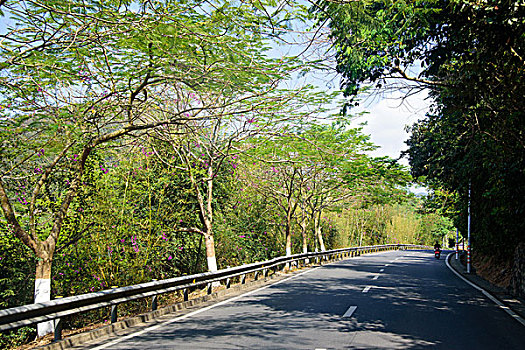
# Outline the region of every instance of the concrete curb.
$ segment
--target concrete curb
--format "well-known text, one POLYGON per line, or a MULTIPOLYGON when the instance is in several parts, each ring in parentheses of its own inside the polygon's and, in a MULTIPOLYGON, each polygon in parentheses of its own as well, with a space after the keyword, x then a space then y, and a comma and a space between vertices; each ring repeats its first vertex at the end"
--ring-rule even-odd
POLYGON ((468 274, 462 264, 457 260, 451 258, 456 253, 454 252, 448 254, 445 260, 447 267, 456 275, 474 288, 480 291, 488 298, 496 304, 513 318, 524 326, 525 326, 525 303, 522 301, 509 295, 503 288, 491 285, 490 283, 479 276, 475 274, 468 274))

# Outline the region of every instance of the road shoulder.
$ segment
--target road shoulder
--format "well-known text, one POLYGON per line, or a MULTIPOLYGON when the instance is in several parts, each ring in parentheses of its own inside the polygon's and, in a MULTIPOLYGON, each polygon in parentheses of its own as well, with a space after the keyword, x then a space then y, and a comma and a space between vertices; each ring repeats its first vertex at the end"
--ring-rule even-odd
POLYGON ((455 253, 449 253, 446 258, 447 266, 460 277, 467 281, 475 288, 483 292, 488 297, 491 299, 520 323, 525 326, 525 301, 519 298, 514 297, 508 293, 505 289, 494 285, 474 273, 467 273, 465 267, 460 262, 460 260, 455 258, 455 253))

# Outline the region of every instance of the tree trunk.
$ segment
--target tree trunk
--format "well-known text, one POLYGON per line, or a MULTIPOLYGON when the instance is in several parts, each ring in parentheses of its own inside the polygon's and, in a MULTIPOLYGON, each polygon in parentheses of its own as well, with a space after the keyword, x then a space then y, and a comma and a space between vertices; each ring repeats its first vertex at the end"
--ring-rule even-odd
MULTIPOLYGON (((211 217, 212 213, 210 211, 208 216, 204 218, 204 222, 206 230, 204 236, 205 238, 206 252, 208 271, 211 272, 215 272, 218 270, 215 250, 213 229, 211 217)), ((220 286, 220 281, 212 282, 212 287, 216 287, 220 286)), ((208 209, 211 210, 211 202, 208 209)))
POLYGON ((322 237, 321 217, 321 211, 319 211, 318 216, 317 214, 314 218, 314 227, 316 239, 318 241, 319 247, 321 251, 325 251, 326 249, 324 242, 323 235, 322 237))
POLYGON ((513 294, 519 297, 525 297, 525 242, 522 242, 516 246, 514 253, 514 259, 512 267, 512 273, 510 283, 510 289, 513 294))
POLYGON ((292 250, 291 231, 291 212, 289 209, 287 215, 286 221, 287 219, 286 226, 286 231, 285 229, 286 235, 286 256, 288 256, 292 255, 292 250))
MULTIPOLYGON (((51 300, 51 276, 52 258, 54 250, 54 247, 45 247, 41 244, 41 250, 38 255, 35 278, 34 301, 35 304, 51 300)), ((49 333, 53 333, 54 329, 54 321, 48 321, 37 324, 37 332, 39 338, 49 333)))
POLYGON ((307 253, 308 252, 307 233, 306 227, 307 225, 305 220, 304 219, 301 223, 302 244, 303 252, 303 253, 307 253))
POLYGON ((325 246, 323 237, 322 232, 322 227, 319 225, 317 229, 317 236, 319 243, 319 244, 321 251, 326 251, 326 247, 325 246))
POLYGON ((212 272, 216 272, 218 270, 217 265, 215 252, 214 243, 214 238, 212 233, 208 231, 205 235, 206 252, 207 260, 208 271, 212 272))

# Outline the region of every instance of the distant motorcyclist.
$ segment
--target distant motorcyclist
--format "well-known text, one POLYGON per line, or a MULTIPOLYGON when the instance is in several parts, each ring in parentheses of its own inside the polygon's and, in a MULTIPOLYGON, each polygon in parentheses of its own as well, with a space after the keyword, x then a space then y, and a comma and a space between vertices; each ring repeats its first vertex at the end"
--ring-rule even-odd
POLYGON ((441 250, 441 246, 437 241, 434 246, 434 249, 437 250, 441 250))

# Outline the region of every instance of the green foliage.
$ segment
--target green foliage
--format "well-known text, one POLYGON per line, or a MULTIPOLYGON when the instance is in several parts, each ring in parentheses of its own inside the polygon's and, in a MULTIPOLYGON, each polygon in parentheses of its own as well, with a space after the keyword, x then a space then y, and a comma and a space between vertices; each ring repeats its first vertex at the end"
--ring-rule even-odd
MULTIPOLYGON (((446 235, 450 223, 437 216, 415 215, 412 209, 393 205, 413 201, 405 190, 410 178, 406 170, 389 158, 371 158, 365 154, 375 148, 360 128, 352 128, 342 119, 331 124, 310 123, 309 118, 325 111, 322 106, 332 97, 307 86, 292 91, 276 87, 296 73, 313 68, 296 57, 268 58, 269 43, 287 34, 292 19, 307 20, 303 5, 277 6, 275 1, 242 2, 158 1, 55 1, 43 4, 29 1, 11 2, 5 5, 14 19, 0 43, 0 106, 0 186, 6 193, 1 200, 11 203, 13 216, 3 206, 6 219, 0 228, 0 307, 10 307, 31 301, 39 244, 46 239, 59 242, 47 251, 52 257, 52 297, 73 295, 206 271, 204 235, 214 233, 219 267, 224 267, 268 259, 285 254, 287 243, 292 251, 321 249, 320 236, 328 249, 346 245, 394 242, 425 243, 446 235), (7 227, 19 225, 16 235, 7 227)), ((399 3, 391 7, 369 3, 361 23, 370 23, 370 28, 361 28, 360 38, 374 37, 375 43, 368 53, 338 46, 338 56, 347 51, 355 70, 374 79, 388 58, 380 52, 383 43, 398 35, 391 27, 398 18, 387 11, 395 8, 401 17, 412 13, 399 3)), ((26 328, 0 338, 0 345, 19 343, 32 334, 26 328)), ((107 309, 88 314, 89 321, 100 321, 107 309)), ((137 303, 122 308, 123 313, 143 307, 137 303)), ((69 320, 67 326, 80 325, 81 318, 69 320)), ((401 43, 393 52, 408 52, 401 43)))
POLYGON ((0 304, 0 308, 7 308, 29 303, 31 302, 33 295, 35 260, 30 253, 29 249, 18 240, 14 236, 7 228, 4 221, 0 225, 0 304))
POLYGON ((0 347, 7 350, 11 349, 15 349, 22 345, 27 343, 34 339, 36 332, 32 327, 23 327, 14 331, 4 332, 0 333, 0 347))
POLYGON ((333 212, 328 215, 329 222, 333 222, 337 230, 336 239, 337 247, 384 244, 417 244, 432 245, 436 242, 443 242, 446 237, 452 237, 455 232, 451 219, 432 213, 421 214, 421 204, 416 201, 400 204, 375 205, 366 207, 350 207, 340 212, 333 212))
POLYGON ((433 197, 445 200, 443 206, 465 236, 469 187, 471 191, 473 241, 477 249, 485 253, 509 256, 518 242, 523 240, 525 205, 525 161, 523 147, 525 142, 522 131, 525 127, 523 90, 525 79, 523 65, 525 54, 523 3, 516 1, 391 1, 362 1, 340 4, 326 1, 318 2, 320 19, 330 18, 331 35, 335 42, 339 72, 343 74, 347 95, 356 94, 362 85, 373 84, 378 88, 392 77, 404 80, 414 90, 427 88, 435 102, 430 114, 411 128, 412 136, 408 142, 410 162, 414 177, 422 177, 436 191, 448 194, 433 197), (410 77, 409 70, 417 72, 410 77))
MULTIPOLYGON (((7 228, 4 222, 0 222, 0 309, 8 308, 32 303, 34 286, 34 274, 36 262, 29 249, 18 240, 14 236, 7 228)), ((24 327, 13 331, 0 332, 0 348, 5 349, 15 348, 32 340, 37 335, 33 327, 24 327)))

